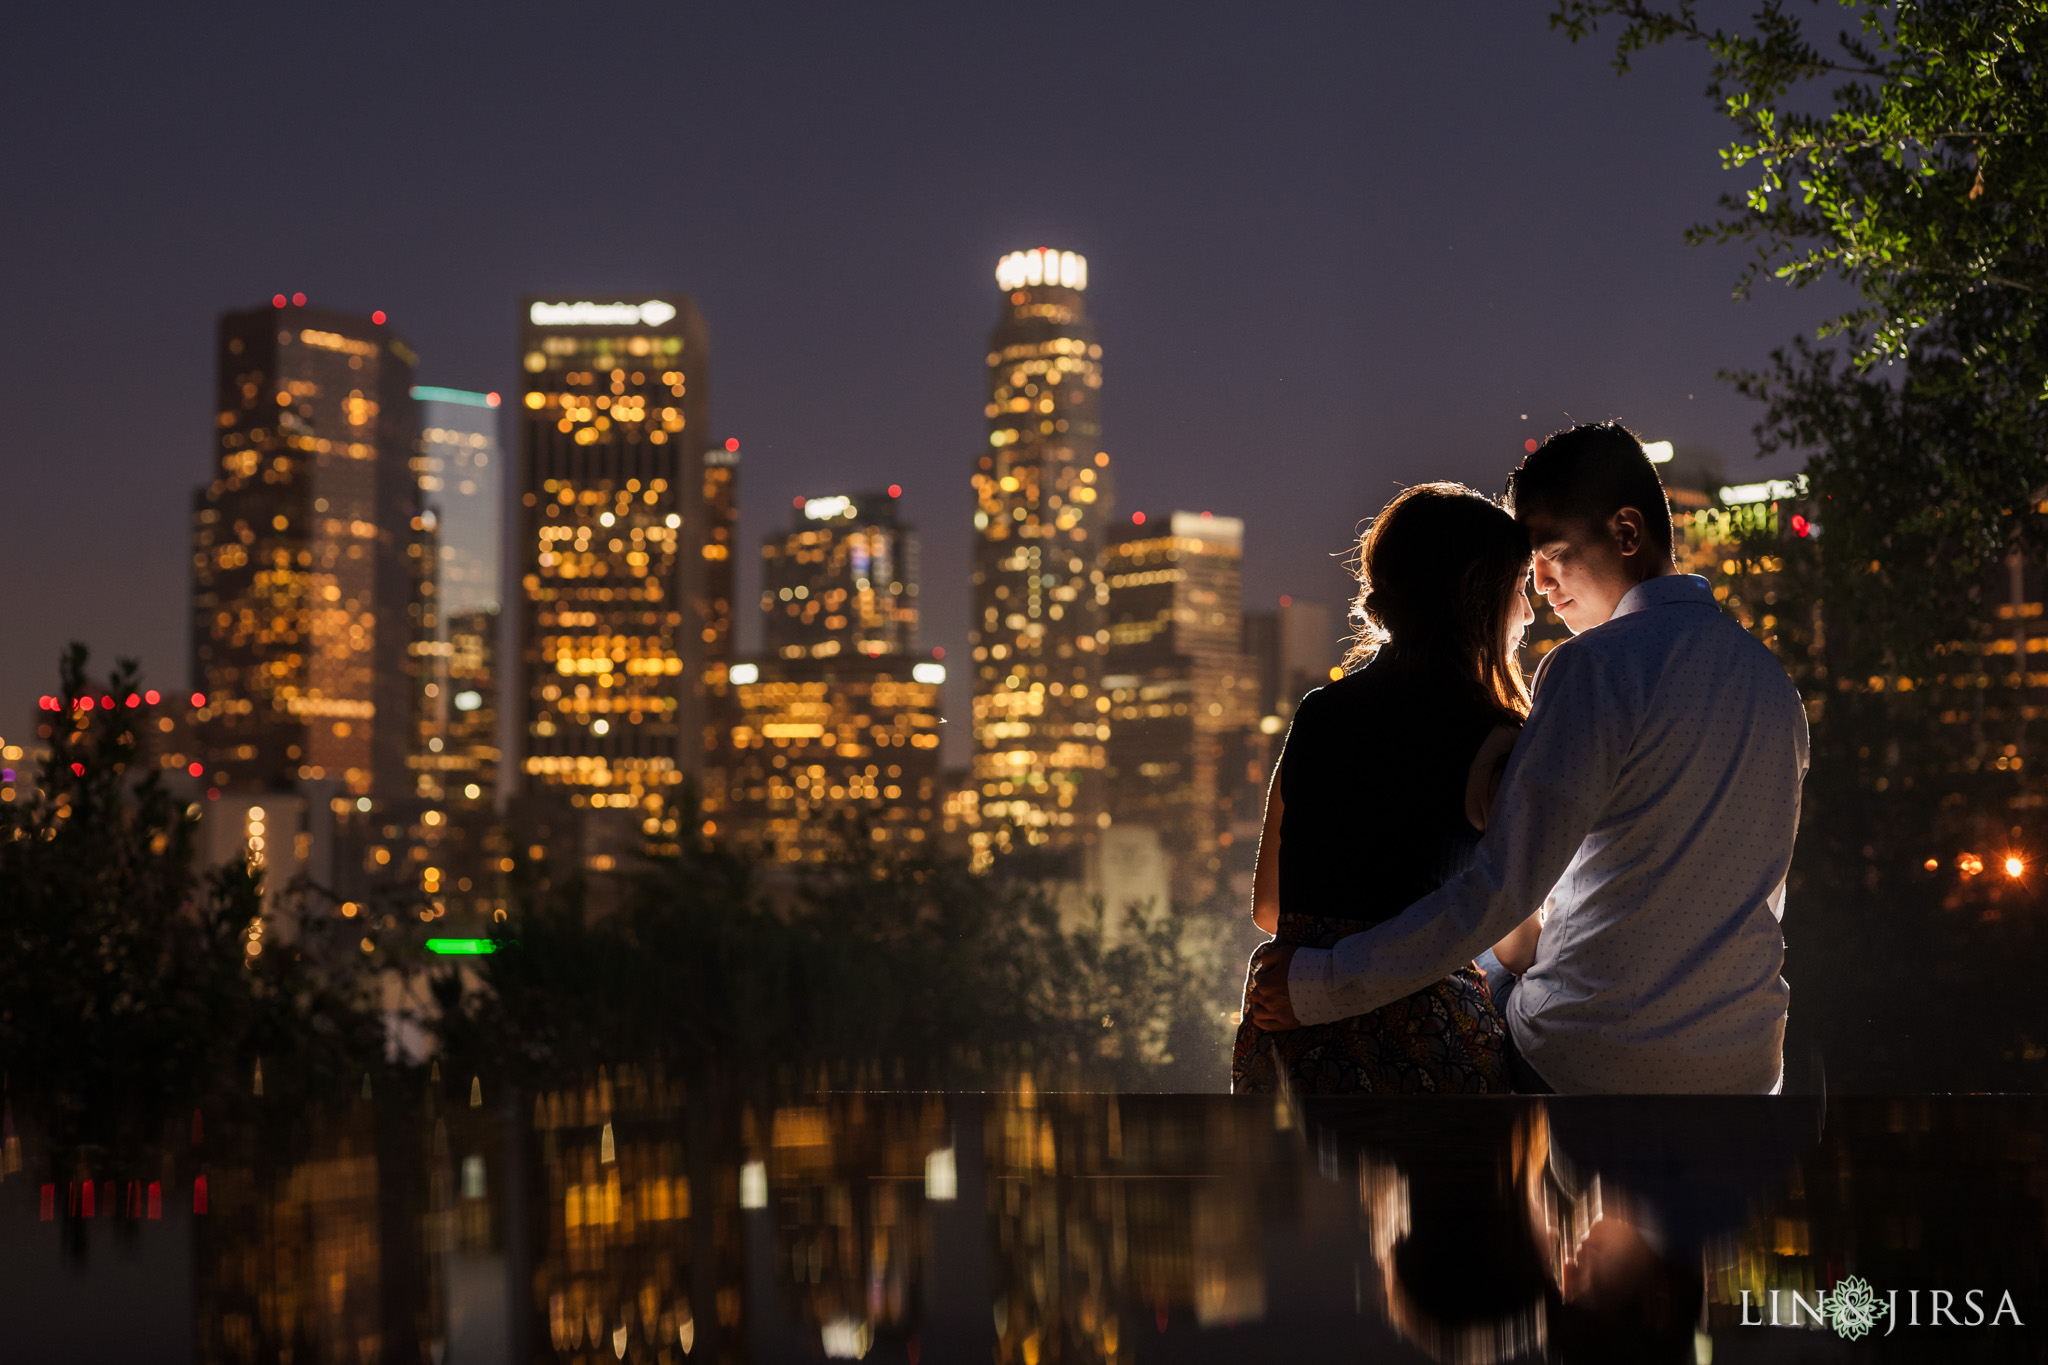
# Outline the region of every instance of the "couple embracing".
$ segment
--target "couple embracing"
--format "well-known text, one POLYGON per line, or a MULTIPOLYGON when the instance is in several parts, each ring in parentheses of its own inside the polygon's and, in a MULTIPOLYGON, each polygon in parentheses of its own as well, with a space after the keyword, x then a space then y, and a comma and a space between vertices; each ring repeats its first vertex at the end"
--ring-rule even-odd
POLYGON ((1771 1093, 1781 1088, 1787 996, 1780 925, 1808 751, 1805 713, 1792 682, 1766 648, 1720 610, 1705 579, 1676 572, 1665 490, 1637 438, 1618 423, 1578 425, 1550 437, 1511 474, 1503 506, 1464 486, 1437 483, 1404 490, 1372 521, 1359 550, 1361 636, 1347 675, 1301 700, 1272 783, 1255 876, 1254 921, 1274 938, 1254 954, 1233 1064, 1233 1089, 1300 1093, 1771 1093), (1550 650, 1526 686, 1516 656, 1532 615, 1531 585, 1575 636, 1550 650))

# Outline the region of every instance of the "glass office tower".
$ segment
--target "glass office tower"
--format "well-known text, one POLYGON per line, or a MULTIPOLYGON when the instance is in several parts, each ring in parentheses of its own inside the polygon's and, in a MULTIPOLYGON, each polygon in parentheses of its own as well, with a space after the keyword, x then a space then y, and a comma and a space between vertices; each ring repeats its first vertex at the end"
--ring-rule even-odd
POLYGON ((720 539, 717 509, 707 504, 708 333, 694 304, 688 297, 666 296, 631 302, 528 299, 522 304, 518 533, 514 546, 519 644, 520 777, 526 794, 563 796, 573 807, 629 813, 648 837, 674 833, 677 788, 703 769, 706 745, 705 674, 729 636, 730 580, 706 570, 730 562, 730 530, 720 539))
POLYGON ((432 525, 415 466, 420 425, 410 388, 416 356, 382 320, 290 303, 280 295, 270 306, 222 315, 217 334, 216 470, 194 497, 192 679, 207 701, 197 716, 197 756, 210 786, 223 791, 277 791, 301 782, 329 783, 352 798, 396 799, 412 794, 407 757, 418 728, 421 660, 413 646, 435 634, 431 595, 432 525))

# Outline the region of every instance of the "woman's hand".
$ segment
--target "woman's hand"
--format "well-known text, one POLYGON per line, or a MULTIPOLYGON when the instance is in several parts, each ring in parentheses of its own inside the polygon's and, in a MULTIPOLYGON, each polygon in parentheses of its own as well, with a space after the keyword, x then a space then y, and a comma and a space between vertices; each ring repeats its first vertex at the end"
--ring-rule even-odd
POLYGON ((1296 950, 1295 945, 1270 942, 1261 946, 1252 954, 1250 978, 1246 998, 1246 1015, 1261 1029, 1269 1032, 1286 1031, 1302 1027, 1292 1009, 1288 989, 1288 972, 1296 950))

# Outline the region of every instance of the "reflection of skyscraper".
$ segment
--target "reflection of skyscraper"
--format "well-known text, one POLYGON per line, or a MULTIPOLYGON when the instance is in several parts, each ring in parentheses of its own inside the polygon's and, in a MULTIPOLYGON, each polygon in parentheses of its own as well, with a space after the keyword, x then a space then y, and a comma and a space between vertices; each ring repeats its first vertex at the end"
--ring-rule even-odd
POLYGON ((1275 1139, 1271 1110, 1215 1100, 1035 1092, 1027 1076, 1019 1092, 990 1096, 986 1113, 994 1272, 995 1359, 1006 1364, 1038 1360, 1130 1362, 1138 1329, 1165 1331, 1169 1316, 1191 1316, 1203 1328, 1246 1324, 1264 1317, 1267 1296, 1259 1210, 1274 1191, 1261 1185, 1291 1176, 1295 1146, 1275 1139), (1189 1179, 1220 1159, 1230 1162, 1234 1177, 1220 1181, 1189 1179))
POLYGON ((393 799, 410 792, 406 763, 418 689, 411 646, 422 631, 420 582, 430 528, 412 461, 419 428, 410 386, 414 354, 381 320, 288 304, 280 295, 270 307, 223 315, 219 328, 215 475, 196 495, 193 529, 193 679, 209 701, 200 714, 199 755, 214 786, 272 790, 299 780, 332 781, 354 795, 393 799))
POLYGON ((612 1078, 601 1068, 593 1083, 540 1093, 535 1099, 532 1125, 540 1134, 542 1188, 546 1191, 538 1262, 531 1278, 536 1325, 564 1360, 634 1359, 723 1359, 745 1332, 741 1232, 730 1166, 719 1180, 703 1147, 687 1152, 677 1125, 683 1090, 657 1072, 621 1066, 612 1078))
POLYGON ((897 519, 897 488, 886 493, 826 496, 801 500, 791 530, 769 535, 762 546, 766 653, 784 658, 909 654, 915 651, 917 623, 917 549, 914 529, 897 519))
POLYGON ((981 826, 972 837, 982 851, 1088 842, 1108 818, 1101 787, 1107 726, 1098 703, 1100 601, 1094 564, 1113 499, 1108 455, 1100 450, 1101 349, 1085 313, 1086 261, 1071 252, 1037 250, 1005 256, 996 269, 1005 304, 989 342, 988 450, 977 459, 973 599, 975 785, 979 789, 981 826))
POLYGON ((949 1163, 953 1157, 945 1108, 937 1098, 876 1095, 775 1109, 768 1126, 766 1159, 767 1193, 773 1214, 780 1295, 815 1332, 827 1356, 861 1357, 877 1342, 902 1342, 917 1331, 931 1234, 925 1211, 931 1155, 942 1150, 949 1163))
POLYGON ((705 500, 708 333, 692 301, 677 296, 629 303, 526 301, 522 336, 524 384, 520 407, 520 530, 514 559, 519 576, 523 784, 528 791, 564 794, 573 806, 634 812, 637 832, 673 832, 676 787, 702 768, 705 664, 723 636, 708 590, 707 565, 729 561, 729 542, 716 542, 705 500))
POLYGON ((1100 560, 1108 599, 1105 615, 1108 640, 1101 687, 1111 706, 1107 781, 1114 820, 1157 828, 1173 865, 1173 896, 1185 904, 1215 892, 1236 837, 1231 826, 1257 782, 1245 769, 1257 757, 1247 748, 1256 723, 1257 671, 1242 649, 1241 571, 1242 522, 1180 511, 1164 526, 1127 525, 1114 530, 1100 560))
POLYGON ((392 1226, 380 1208, 380 1153, 368 1106, 333 1114, 304 1134, 306 1151, 280 1160, 276 1153, 255 1154, 247 1144, 202 1153, 209 1186, 205 1216, 194 1219, 194 1280, 199 1358, 209 1360, 303 1359, 338 1360, 355 1358, 366 1340, 396 1352, 433 1323, 421 1303, 406 1296, 416 1288, 406 1273, 411 1256, 392 1264, 391 1251, 407 1246, 406 1225, 392 1226))

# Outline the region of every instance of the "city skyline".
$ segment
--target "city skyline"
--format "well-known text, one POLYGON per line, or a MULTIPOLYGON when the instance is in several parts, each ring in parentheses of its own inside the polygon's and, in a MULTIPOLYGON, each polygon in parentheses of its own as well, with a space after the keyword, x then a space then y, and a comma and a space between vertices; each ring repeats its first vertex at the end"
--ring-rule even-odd
MULTIPOLYGON (((919 534, 901 515, 902 488, 795 498, 787 526, 762 540, 761 650, 734 656, 739 439, 710 436, 710 327, 688 295, 524 300, 516 399, 414 383, 420 359, 387 320, 313 308, 302 294, 220 317, 218 475, 195 499, 193 653, 206 687, 165 756, 224 804, 206 830, 209 857, 239 850, 354 895, 354 869, 417 880, 436 915, 501 916, 505 852, 536 835, 592 872, 618 869, 634 848, 673 849, 688 824, 769 861, 829 860, 853 824, 862 839, 966 855, 974 869, 1027 849, 1064 855, 1032 866, 1083 895, 1196 905, 1248 894, 1269 765, 1300 693, 1338 674, 1335 606, 1285 598, 1271 611, 1244 604, 1244 521, 1207 510, 1119 516, 1103 428, 1104 348, 1085 308, 1090 265, 1079 253, 1035 247, 995 261, 1000 315, 987 343, 987 449, 973 459, 965 500, 976 537, 970 659, 951 670, 919 647, 919 534), (944 684, 955 670, 972 673, 971 762, 947 762, 944 684), (496 419, 502 404, 515 421, 517 466, 509 480, 496 419)), ((1655 440, 1679 518, 1741 500, 1714 454, 1655 440)), ((1556 643, 1562 623, 1543 612, 1529 659, 1556 643)), ((1720 572, 1719 530, 1701 542, 1702 572, 1720 572)))
MULTIPOLYGON (((551 54, 531 24, 457 33, 436 17, 395 52, 302 17, 281 17, 263 40, 320 82, 418 78, 425 102, 400 124, 391 108, 358 119, 315 101, 281 106, 262 127, 224 126, 197 91, 260 56, 246 36, 206 20, 144 38, 142 27, 72 38, 67 15, 35 16, 54 60, 24 74, 16 93, 105 90, 91 116, 58 125, 16 199, 9 295, 35 326, 0 340, 1 372, 26 396, 0 462, 18 504, 53 507, 0 550, 0 573, 37 582, 62 565, 64 591, 0 605, 0 715, 19 725, 68 639, 141 660, 156 687, 184 687, 183 535, 158 510, 206 474, 208 372, 202 340, 224 303, 304 290, 318 306, 388 311, 426 357, 421 383, 509 393, 516 359, 507 340, 520 292, 689 289, 718 325, 722 373, 715 434, 744 440, 753 471, 736 543, 752 548, 797 493, 901 483, 907 515, 926 529, 927 593, 928 644, 964 651, 968 529, 951 514, 959 461, 982 435, 974 405, 987 261, 1021 245, 1059 242, 1101 264, 1090 307, 1115 340, 1114 449, 1127 507, 1213 506, 1247 521, 1247 602, 1268 607, 1282 594, 1336 601, 1350 530, 1400 482, 1450 474, 1494 490, 1529 427, 1606 414, 1719 450, 1747 478, 1751 408, 1712 378, 1717 368, 1751 363, 1825 309, 1811 293, 1726 303, 1732 253, 1688 252, 1679 232, 1719 188, 1718 126, 1676 64, 1670 81, 1614 81, 1598 53, 1557 47, 1540 18, 1455 6, 1404 15, 1322 16, 1279 31, 1194 7, 1179 16, 1176 74, 1112 80, 1151 45, 1137 16, 1106 16, 1090 45, 1040 77, 1048 104, 1093 91, 1092 134, 1036 168, 1038 190, 1021 198, 965 117, 985 96, 967 56, 1004 49, 990 17, 913 27, 825 16, 815 47, 763 44, 752 20, 657 21, 671 47, 720 53, 677 148, 637 195, 581 201, 509 188, 574 144, 566 125, 507 140, 515 91, 545 85, 551 54), (212 152, 232 135, 265 164, 332 165, 363 186, 347 216, 300 215, 279 199, 220 216, 212 152), (1359 82, 1347 53, 1419 53, 1462 51, 1479 95, 1456 118, 1410 134, 1409 108, 1434 108, 1422 62, 1388 61, 1379 80, 1359 82), (63 357, 92 353, 101 300, 115 297, 146 363, 108 386, 63 357), (1630 168, 1626 196, 1586 193, 1612 164, 1630 168), (916 111, 879 92, 920 89, 916 111), (88 524, 103 554, 74 553, 88 524), (149 118, 113 115, 140 97, 149 118)), ((966 683, 956 669, 950 709, 963 713, 966 683)))

